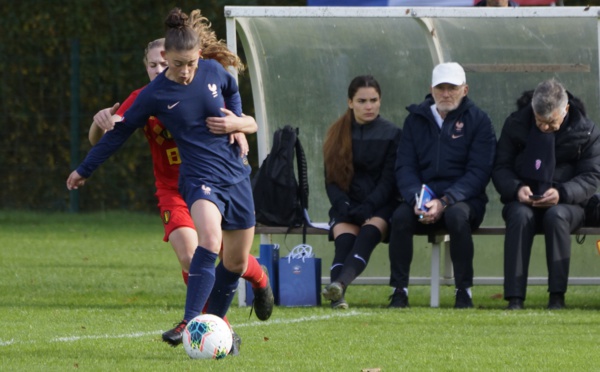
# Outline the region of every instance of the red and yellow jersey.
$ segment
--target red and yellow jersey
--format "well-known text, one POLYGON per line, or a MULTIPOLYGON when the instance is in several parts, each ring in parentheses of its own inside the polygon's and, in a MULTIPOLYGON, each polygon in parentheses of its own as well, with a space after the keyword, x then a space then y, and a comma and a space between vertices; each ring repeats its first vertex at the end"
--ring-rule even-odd
MULTIPOLYGON (((171 190, 178 191, 179 168, 181 160, 177 146, 170 133, 158 119, 154 117, 150 117, 143 129, 149 144, 153 162, 153 169, 155 177, 155 183, 157 190, 157 194, 162 191, 171 190)), ((144 88, 140 88, 132 93, 120 106, 116 114, 123 117, 128 108, 132 105, 139 93, 144 88)))

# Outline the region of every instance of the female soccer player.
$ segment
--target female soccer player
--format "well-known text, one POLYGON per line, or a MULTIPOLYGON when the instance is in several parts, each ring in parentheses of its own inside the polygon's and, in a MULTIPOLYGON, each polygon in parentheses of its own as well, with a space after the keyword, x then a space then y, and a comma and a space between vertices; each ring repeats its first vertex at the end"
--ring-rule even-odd
MULTIPOLYGON (((195 250, 198 245, 198 240, 192 219, 186 204, 178 191, 179 166, 181 162, 175 142, 163 125, 158 119, 151 117, 144 127, 144 132, 149 144, 152 156, 155 179, 156 193, 165 232, 163 240, 170 243, 181 265, 183 280, 187 286, 188 280, 190 263, 195 250)), ((268 277, 254 256, 250 255, 248 259, 248 266, 242 277, 251 283, 255 299, 253 303, 255 313, 260 320, 268 320, 272 313, 274 300, 268 277)), ((89 139, 92 145, 96 144, 106 132, 105 128, 112 128, 113 121, 121 121, 124 113, 131 105, 143 87, 130 94, 122 105, 116 104, 111 108, 103 109, 96 114, 89 131, 89 139)), ((143 60, 150 82, 168 66, 161 54, 164 50, 164 39, 158 39, 149 43, 145 51, 143 60)), ((201 29, 197 30, 203 41, 203 48, 209 49, 216 51, 220 45, 215 37, 209 37, 215 33, 206 22, 201 29)), ((248 144, 243 133, 230 134, 230 142, 236 141, 240 148, 240 155, 246 155, 248 151, 248 144)), ((231 58, 219 59, 220 54, 215 58, 223 65, 231 63, 231 58)), ((243 116, 252 123, 253 118, 243 116)), ((231 113, 231 118, 238 118, 231 113)), ((244 67, 238 62, 238 67, 244 67)), ((209 54, 210 58, 215 54, 209 54)), ((221 49, 227 47, 223 45, 221 49)))
POLYGON ((326 191, 331 203, 330 216, 330 239, 334 240, 335 253, 331 269, 331 284, 323 289, 323 296, 331 302, 331 307, 335 309, 347 309, 348 305, 344 298, 345 291, 352 281, 361 274, 366 267, 374 248, 386 237, 389 227, 389 220, 396 206, 394 168, 397 148, 402 130, 394 124, 382 118, 379 114, 381 102, 381 90, 377 81, 371 76, 358 76, 353 79, 348 88, 348 110, 332 124, 326 135, 323 147, 326 176, 326 191))
POLYGON ((198 17, 190 18, 177 7, 167 15, 164 57, 169 67, 140 92, 136 100, 125 113, 122 121, 115 125, 90 152, 84 161, 68 178, 66 186, 70 189, 77 187, 137 129, 143 127, 151 116, 158 118, 170 132, 177 144, 181 160, 179 190, 190 210, 198 236, 198 244, 191 262, 185 309, 183 320, 173 329, 163 334, 163 340, 173 345, 180 345, 183 330, 187 322, 199 314, 212 291, 216 293, 208 305, 207 312, 223 317, 232 301, 240 274, 246 270, 249 253, 254 235, 254 208, 249 177, 250 167, 245 157, 240 157, 236 148, 230 146, 228 134, 234 132, 253 133, 258 129, 255 122, 251 124, 244 120, 232 120, 223 114, 224 106, 238 117, 242 114, 241 102, 236 81, 217 61, 201 58, 201 39, 193 27, 198 17), (222 244, 223 265, 215 271, 215 262, 222 244), (208 117, 218 118, 211 121, 208 117))

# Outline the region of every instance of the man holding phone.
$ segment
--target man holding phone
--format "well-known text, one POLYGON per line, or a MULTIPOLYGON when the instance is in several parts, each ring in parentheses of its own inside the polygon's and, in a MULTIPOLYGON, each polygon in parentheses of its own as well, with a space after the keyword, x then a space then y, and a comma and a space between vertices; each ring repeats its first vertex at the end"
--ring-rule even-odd
POLYGON ((506 232, 504 246, 504 298, 509 302, 507 309, 512 310, 524 309, 529 262, 535 233, 543 233, 545 237, 549 296, 548 309, 555 310, 565 307, 564 295, 567 289, 571 246, 571 233, 583 225, 585 217, 584 206, 600 186, 600 132, 596 126, 586 115, 583 103, 571 94, 556 80, 552 79, 540 83, 534 91, 524 92, 517 102, 518 110, 506 119, 498 142, 492 179, 504 205, 502 214, 506 224, 506 232))

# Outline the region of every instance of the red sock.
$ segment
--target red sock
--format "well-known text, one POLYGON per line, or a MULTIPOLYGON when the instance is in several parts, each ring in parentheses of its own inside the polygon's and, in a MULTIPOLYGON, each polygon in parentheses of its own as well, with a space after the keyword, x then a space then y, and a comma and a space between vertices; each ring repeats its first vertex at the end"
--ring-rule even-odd
POLYGON ((248 265, 246 271, 241 277, 249 281, 253 288, 263 288, 267 286, 268 280, 268 276, 265 274, 257 260, 254 256, 250 255, 248 257, 248 265))
POLYGON ((182 274, 183 280, 186 286, 188 285, 188 283, 189 273, 182 270, 182 274))

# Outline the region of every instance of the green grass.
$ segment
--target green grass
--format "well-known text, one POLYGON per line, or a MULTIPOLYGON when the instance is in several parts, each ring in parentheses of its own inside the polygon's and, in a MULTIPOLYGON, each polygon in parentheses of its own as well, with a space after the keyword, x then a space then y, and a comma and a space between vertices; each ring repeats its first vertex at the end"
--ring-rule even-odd
POLYGON ((600 334, 600 290, 594 286, 571 286, 567 295, 568 310, 553 312, 544 310, 548 297, 544 286, 530 286, 525 312, 504 312, 505 301, 498 299, 501 286, 479 286, 474 288, 475 310, 453 310, 453 288, 442 287, 440 309, 429 308, 429 286, 410 287, 411 308, 404 310, 385 309, 390 289, 385 286, 352 286, 348 292, 349 311, 334 312, 325 305, 317 308, 276 308, 270 321, 261 322, 249 316, 249 308, 232 307, 228 316, 243 342, 240 356, 217 361, 190 360, 181 347, 170 348, 160 340, 160 334, 182 317, 185 291, 177 261, 169 245, 161 241, 162 231, 158 217, 121 212, 87 215, 17 213, 0 211, 0 370, 63 371, 67 370, 124 371, 218 370, 225 371, 356 371, 377 367, 384 371, 489 371, 598 371, 600 360, 597 345, 600 334))

